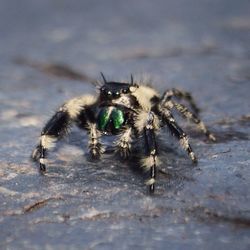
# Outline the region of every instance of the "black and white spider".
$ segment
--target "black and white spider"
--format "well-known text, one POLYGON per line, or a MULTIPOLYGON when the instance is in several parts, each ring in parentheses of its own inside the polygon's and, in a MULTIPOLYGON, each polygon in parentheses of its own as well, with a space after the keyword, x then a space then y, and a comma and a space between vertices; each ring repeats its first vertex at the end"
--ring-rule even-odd
POLYGON ((144 146, 145 150, 144 154, 141 158, 141 165, 149 172, 150 178, 145 182, 149 187, 149 192, 154 192, 155 187, 156 169, 159 164, 156 134, 162 127, 166 125, 172 134, 178 139, 181 146, 186 151, 193 162, 197 162, 197 159, 190 145, 186 135, 176 122, 172 114, 173 109, 177 110, 183 117, 188 119, 197 125, 198 127, 210 140, 215 141, 214 135, 210 133, 204 124, 198 117, 198 109, 189 93, 174 89, 165 91, 162 96, 150 86, 140 85, 134 82, 131 74, 131 83, 107 81, 102 73, 103 84, 99 89, 99 96, 85 95, 74 98, 64 103, 47 123, 43 129, 37 146, 32 155, 33 159, 38 160, 40 164, 40 171, 46 171, 45 159, 47 150, 54 147, 56 141, 64 136, 70 127, 75 124, 82 129, 87 130, 89 137, 89 153, 93 158, 98 159, 105 150, 100 141, 101 135, 117 135, 117 139, 115 142, 116 148, 122 158, 128 158, 131 152, 132 141, 142 137, 144 138, 144 146), (191 111, 181 103, 176 101, 181 99, 185 101, 190 105, 191 111))

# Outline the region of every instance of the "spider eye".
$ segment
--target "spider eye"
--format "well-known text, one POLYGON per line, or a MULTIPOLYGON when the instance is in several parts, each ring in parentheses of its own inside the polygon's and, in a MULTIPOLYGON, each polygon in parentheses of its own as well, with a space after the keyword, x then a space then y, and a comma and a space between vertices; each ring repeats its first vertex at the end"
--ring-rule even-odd
POLYGON ((106 93, 110 96, 113 94, 111 93, 113 92, 109 91, 106 93))
POLYGON ((121 91, 125 94, 128 93, 128 89, 124 89, 121 91))

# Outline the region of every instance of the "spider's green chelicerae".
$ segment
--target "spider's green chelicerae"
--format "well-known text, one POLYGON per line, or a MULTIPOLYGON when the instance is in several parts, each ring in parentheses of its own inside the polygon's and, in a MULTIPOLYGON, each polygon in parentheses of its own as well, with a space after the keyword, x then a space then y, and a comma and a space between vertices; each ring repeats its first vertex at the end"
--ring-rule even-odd
POLYGON ((64 103, 47 123, 42 131, 38 146, 33 152, 32 157, 40 162, 40 169, 42 172, 46 171, 45 156, 48 149, 52 148, 57 140, 63 137, 71 126, 75 124, 82 129, 87 130, 89 137, 89 149, 90 155, 94 158, 99 158, 104 151, 104 148, 99 140, 102 135, 117 135, 117 139, 115 142, 116 147, 122 158, 128 158, 131 152, 132 141, 142 136, 144 139, 145 152, 143 152, 141 159, 141 164, 150 174, 150 178, 145 182, 149 187, 149 192, 154 192, 157 167, 159 164, 156 134, 163 126, 167 126, 171 133, 178 139, 181 146, 186 151, 193 162, 198 161, 190 145, 186 135, 176 122, 172 114, 172 110, 175 109, 184 117, 195 123, 198 127, 210 140, 215 141, 214 135, 210 133, 204 124, 198 117, 198 109, 189 93, 175 89, 171 89, 164 92, 162 96, 155 90, 151 87, 135 83, 131 75, 131 83, 107 81, 102 73, 103 83, 100 87, 98 96, 86 95, 74 98, 64 103), (182 99, 187 102, 191 109, 189 109, 178 101, 182 99))

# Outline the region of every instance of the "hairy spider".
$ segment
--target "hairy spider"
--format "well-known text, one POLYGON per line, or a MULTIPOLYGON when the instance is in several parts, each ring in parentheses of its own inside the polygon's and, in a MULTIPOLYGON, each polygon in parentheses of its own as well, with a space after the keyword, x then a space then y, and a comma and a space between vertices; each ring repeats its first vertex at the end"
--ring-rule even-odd
POLYGON ((215 141, 214 135, 210 133, 204 124, 198 117, 199 110, 194 102, 192 97, 189 93, 175 89, 165 91, 161 97, 151 86, 140 85, 134 82, 131 74, 131 83, 107 81, 101 72, 104 83, 99 88, 99 96, 85 95, 74 98, 64 103, 47 123, 41 133, 38 145, 33 152, 32 157, 40 162, 40 172, 46 171, 45 159, 47 150, 54 147, 56 141, 64 136, 70 127, 75 124, 82 129, 87 130, 89 137, 89 142, 88 144, 90 155, 97 160, 104 151, 104 148, 99 140, 102 135, 117 135, 117 139, 115 142, 116 148, 122 158, 128 158, 131 152, 132 141, 142 137, 144 138, 145 150, 144 155, 141 159, 141 164, 149 173, 151 177, 145 182, 149 187, 149 192, 154 192, 155 187, 156 169, 159 164, 156 134, 162 127, 166 125, 172 134, 178 139, 181 146, 188 154, 192 161, 196 163, 197 159, 190 145, 186 135, 176 122, 172 114, 172 110, 175 109, 185 118, 196 124, 198 127, 210 140, 215 141), (192 111, 176 100, 185 100, 189 104, 192 111))

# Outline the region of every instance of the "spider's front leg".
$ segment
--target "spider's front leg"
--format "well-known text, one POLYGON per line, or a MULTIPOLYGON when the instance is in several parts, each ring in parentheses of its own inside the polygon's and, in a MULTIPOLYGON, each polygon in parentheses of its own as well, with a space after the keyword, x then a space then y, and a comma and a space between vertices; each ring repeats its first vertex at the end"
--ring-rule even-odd
POLYGON ((139 115, 138 120, 136 126, 139 131, 143 134, 145 143, 145 158, 142 159, 142 166, 148 171, 150 171, 150 178, 146 181, 146 185, 150 186, 149 187, 149 193, 153 193, 155 189, 156 169, 159 164, 159 161, 157 155, 158 153, 156 141, 155 134, 156 129, 159 127, 159 123, 158 119, 152 111, 151 111, 147 113, 143 112, 139 115))
POLYGON ((54 115, 47 123, 43 129, 40 137, 38 146, 35 149, 32 154, 32 158, 39 161, 40 167, 40 171, 42 172, 46 171, 46 162, 45 164, 46 158, 46 154, 47 150, 53 148, 55 144, 55 142, 65 134, 71 124, 72 121, 69 113, 61 108, 54 115))
MULTIPOLYGON (((58 111, 54 115, 47 123, 43 129, 40 137, 38 146, 35 149, 32 154, 32 159, 39 161, 40 165, 40 171, 42 172, 46 171, 46 166, 45 162, 46 154, 47 150, 53 148, 57 140, 62 138, 66 133, 72 124, 75 123, 81 128, 86 129, 86 124, 95 119, 92 111, 92 107, 94 106, 96 101, 96 97, 89 95, 84 95, 86 96, 81 96, 70 100, 60 107, 58 111)), ((96 141, 94 141, 94 145, 97 145, 96 141)))

